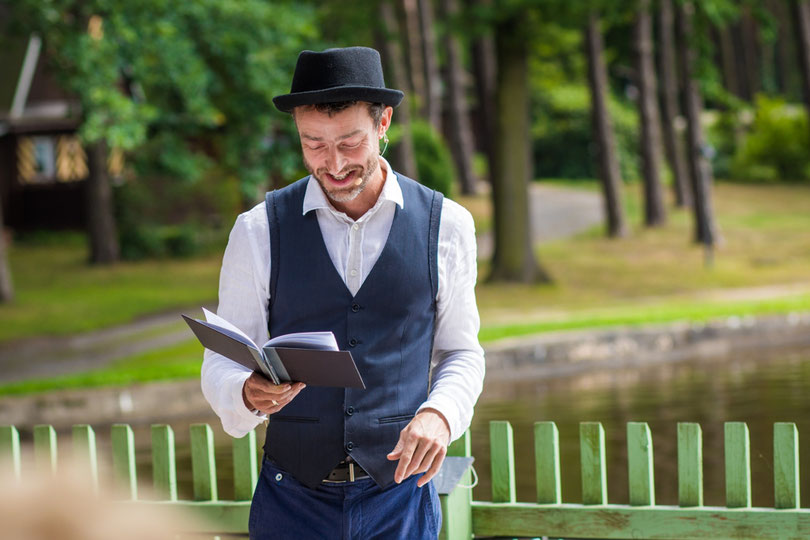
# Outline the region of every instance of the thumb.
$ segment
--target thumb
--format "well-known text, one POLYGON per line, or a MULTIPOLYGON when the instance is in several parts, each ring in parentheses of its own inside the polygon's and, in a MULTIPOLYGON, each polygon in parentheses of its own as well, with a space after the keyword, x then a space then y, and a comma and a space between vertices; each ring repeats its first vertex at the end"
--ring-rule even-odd
POLYGON ((390 460, 398 460, 402 451, 403 442, 401 435, 394 449, 386 456, 390 460))

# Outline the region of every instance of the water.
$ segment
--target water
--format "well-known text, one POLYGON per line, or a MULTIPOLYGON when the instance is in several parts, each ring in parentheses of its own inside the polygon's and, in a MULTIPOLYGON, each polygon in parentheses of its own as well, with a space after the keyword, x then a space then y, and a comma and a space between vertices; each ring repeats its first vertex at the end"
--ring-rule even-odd
MULTIPOLYGON (((494 373, 488 378, 471 427, 473 449, 480 481, 473 494, 475 500, 491 500, 488 446, 488 424, 490 420, 510 420, 514 431, 518 501, 535 501, 535 471, 533 457, 533 422, 554 421, 559 429, 563 502, 581 503, 581 481, 579 467, 579 421, 600 421, 605 429, 609 503, 627 504, 626 423, 632 421, 643 421, 649 424, 653 439, 657 504, 677 504, 677 422, 698 422, 703 430, 704 500, 706 505, 725 506, 724 449, 724 421, 745 421, 750 429, 753 505, 773 506, 773 423, 786 421, 795 422, 799 431, 801 463, 810 465, 810 348, 795 350, 759 350, 733 356, 600 371, 555 379, 523 378, 517 381, 499 380, 494 373)), ((803 473, 801 490, 810 494, 810 474, 803 473)))

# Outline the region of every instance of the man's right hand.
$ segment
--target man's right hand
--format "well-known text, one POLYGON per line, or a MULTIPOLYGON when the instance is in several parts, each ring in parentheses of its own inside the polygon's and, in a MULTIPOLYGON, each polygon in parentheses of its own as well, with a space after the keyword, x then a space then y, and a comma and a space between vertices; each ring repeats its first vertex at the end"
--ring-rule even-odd
POLYGON ((256 409, 263 413, 270 414, 274 414, 278 412, 292 400, 306 385, 300 382, 296 383, 285 383, 276 385, 258 372, 253 372, 245 382, 242 391, 243 400, 247 408, 252 410, 256 409))

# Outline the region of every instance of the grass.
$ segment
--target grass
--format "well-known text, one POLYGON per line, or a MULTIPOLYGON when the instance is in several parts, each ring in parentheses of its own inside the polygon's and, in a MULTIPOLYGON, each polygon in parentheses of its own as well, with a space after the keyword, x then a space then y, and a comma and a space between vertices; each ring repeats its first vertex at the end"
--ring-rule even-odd
MULTIPOLYGON (((640 184, 624 186, 625 208, 632 231, 623 239, 606 239, 599 226, 575 237, 543 245, 537 251, 539 261, 555 279, 551 284, 520 285, 487 283, 488 262, 480 262, 477 297, 482 324, 481 342, 547 331, 682 321, 705 321, 719 317, 810 311, 810 186, 717 183, 713 193, 721 241, 711 267, 705 266, 703 248, 692 242, 691 216, 686 210, 670 211, 668 225, 652 230, 641 227, 640 184)), ((0 341, 39 333, 66 334, 125 322, 145 313, 214 301, 221 255, 185 260, 127 263, 108 268, 89 268, 84 263, 86 249, 79 238, 55 245, 14 246, 10 254, 18 296, 14 304, 0 307, 0 341)), ((0 394, 17 394, 50 389, 119 384, 198 375, 203 350, 194 340, 165 349, 124 358, 104 369, 62 377, 17 383, 0 387, 0 394)), ((459 200, 471 210, 480 230, 491 225, 491 211, 486 197, 459 200)), ((549 182, 559 186, 598 190, 594 182, 549 182)))
POLYGON ((197 258, 124 262, 111 266, 91 266, 86 263, 88 250, 84 236, 80 234, 66 234, 59 237, 60 241, 35 242, 12 245, 9 250, 9 258, 16 296, 12 303, 0 305, 0 342, 32 336, 73 334, 129 322, 141 316, 180 307, 196 306, 216 300, 221 254, 197 258))

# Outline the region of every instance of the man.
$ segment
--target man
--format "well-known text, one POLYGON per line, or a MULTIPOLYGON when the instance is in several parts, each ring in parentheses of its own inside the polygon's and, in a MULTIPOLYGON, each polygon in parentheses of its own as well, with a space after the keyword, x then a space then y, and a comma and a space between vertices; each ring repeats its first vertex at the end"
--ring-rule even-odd
POLYGON ((273 98, 278 109, 291 113, 299 133, 305 166, 312 175, 267 195, 265 202, 238 216, 222 261, 219 313, 261 344, 269 334, 331 330, 342 349, 351 350, 367 389, 305 387, 302 383, 275 385, 260 374, 251 372, 208 350, 202 366, 202 390, 229 434, 240 437, 267 418, 268 424, 262 473, 253 498, 249 527, 252 538, 436 538, 442 515, 431 479, 439 470, 449 443, 467 430, 484 376, 484 356, 477 339, 479 320, 475 302, 476 248, 472 218, 461 206, 393 171, 380 154, 380 139, 386 141, 394 107, 402 101, 403 92, 385 88, 379 54, 371 48, 354 47, 299 54, 290 93, 273 98))

